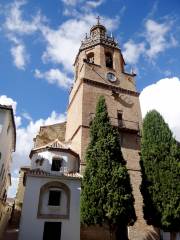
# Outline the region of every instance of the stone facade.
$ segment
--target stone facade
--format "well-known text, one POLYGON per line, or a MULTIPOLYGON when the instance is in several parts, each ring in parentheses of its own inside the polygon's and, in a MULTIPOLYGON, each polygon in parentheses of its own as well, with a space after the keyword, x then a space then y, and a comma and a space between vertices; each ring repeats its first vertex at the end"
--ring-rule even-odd
MULTIPOLYGON (((109 115, 112 124, 118 128, 120 136, 120 141, 124 158, 126 160, 135 199, 135 207, 137 218, 136 224, 128 229, 129 235, 129 239, 137 240, 150 239, 149 236, 156 236, 156 233, 152 226, 147 225, 143 217, 143 212, 142 208, 143 204, 143 200, 139 188, 141 181, 141 175, 139 162, 140 142, 140 129, 142 124, 142 120, 139 99, 139 94, 136 89, 135 82, 135 74, 126 73, 124 70, 124 60, 117 42, 106 34, 106 28, 98 23, 96 26, 92 27, 89 38, 87 35, 82 43, 74 64, 75 68, 75 81, 69 97, 69 104, 67 113, 67 117, 65 141, 71 145, 71 148, 79 154, 81 163, 81 172, 83 173, 86 164, 84 158, 87 146, 89 142, 89 125, 94 115, 97 102, 101 94, 105 97, 109 115)), ((104 237, 100 237, 96 239, 104 239, 104 237)))
POLYGON ((50 142, 55 140, 56 139, 63 142, 65 139, 66 122, 64 122, 60 123, 46 126, 41 126, 40 129, 39 133, 37 135, 35 139, 34 137, 34 147, 39 147, 49 143, 50 142))
POLYGON ((7 201, 6 202, 8 189, 11 184, 11 178, 10 169, 12 161, 12 152, 15 151, 16 143, 16 131, 12 106, 10 106, 0 105, 0 239, 2 236, 2 234, 5 229, 11 214, 12 207, 7 201))
POLYGON ((11 220, 11 226, 17 227, 18 228, 19 226, 21 214, 23 202, 24 198, 25 186, 26 173, 30 170, 30 167, 26 166, 22 167, 21 166, 19 173, 19 179, 17 191, 15 199, 14 199, 15 201, 12 213, 11 220))
POLYGON ((7 198, 7 201, 6 202, 0 201, 0 211, 1 209, 0 216, 0 240, 3 240, 3 236, 8 224, 9 220, 11 219, 13 207, 13 202, 9 202, 7 198))
POLYGON ((0 199, 5 200, 6 200, 8 188, 11 184, 11 179, 10 168, 12 160, 12 152, 15 151, 16 143, 16 131, 14 119, 13 110, 11 106, 8 106, 0 105, 0 199))
POLYGON ((24 197, 25 185, 25 180, 26 174, 30 169, 30 167, 28 166, 23 166, 25 167, 21 167, 19 173, 19 179, 17 191, 15 201, 15 209, 20 210, 21 212, 24 197))

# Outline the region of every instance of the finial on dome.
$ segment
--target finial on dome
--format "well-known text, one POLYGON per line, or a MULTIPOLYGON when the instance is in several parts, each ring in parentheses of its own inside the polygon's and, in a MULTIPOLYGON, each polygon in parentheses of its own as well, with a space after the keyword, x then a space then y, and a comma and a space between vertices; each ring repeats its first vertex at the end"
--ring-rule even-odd
POLYGON ((99 16, 95 19, 97 19, 97 25, 100 25, 100 16, 99 16))

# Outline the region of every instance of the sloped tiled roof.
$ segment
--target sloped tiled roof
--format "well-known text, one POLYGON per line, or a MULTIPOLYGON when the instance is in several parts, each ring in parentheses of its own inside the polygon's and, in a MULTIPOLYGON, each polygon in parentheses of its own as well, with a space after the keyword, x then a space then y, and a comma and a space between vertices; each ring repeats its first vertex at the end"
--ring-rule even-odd
POLYGON ((76 157, 80 156, 78 154, 71 149, 70 149, 68 145, 58 140, 60 139, 55 139, 54 141, 50 142, 49 143, 39 147, 37 147, 31 150, 29 157, 31 158, 32 157, 34 153, 40 152, 48 150, 49 151, 56 151, 69 152, 71 154, 76 156, 76 157))
POLYGON ((51 142, 44 146, 45 147, 46 146, 54 148, 66 148, 68 147, 59 140, 60 139, 55 139, 55 140, 51 142))

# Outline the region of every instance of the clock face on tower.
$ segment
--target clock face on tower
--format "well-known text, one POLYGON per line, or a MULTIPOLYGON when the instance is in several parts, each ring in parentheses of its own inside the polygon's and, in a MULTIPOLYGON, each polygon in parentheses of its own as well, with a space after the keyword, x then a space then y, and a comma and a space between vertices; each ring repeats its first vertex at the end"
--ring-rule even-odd
POLYGON ((117 80, 115 74, 114 74, 110 72, 108 72, 106 76, 107 80, 109 80, 111 82, 115 82, 117 80))

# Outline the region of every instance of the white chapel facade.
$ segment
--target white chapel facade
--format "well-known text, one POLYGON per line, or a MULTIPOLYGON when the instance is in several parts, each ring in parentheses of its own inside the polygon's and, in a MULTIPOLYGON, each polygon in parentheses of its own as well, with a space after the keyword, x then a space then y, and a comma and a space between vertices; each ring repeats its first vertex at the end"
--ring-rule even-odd
POLYGON ((79 209, 80 199, 80 180, 81 176, 79 173, 79 156, 67 146, 65 145, 57 139, 41 147, 36 147, 30 152, 31 166, 31 170, 26 175, 26 187, 25 191, 20 225, 19 240, 38 240, 40 239, 47 240, 51 239, 56 240, 71 240, 69 239, 80 240, 80 213, 79 209))

